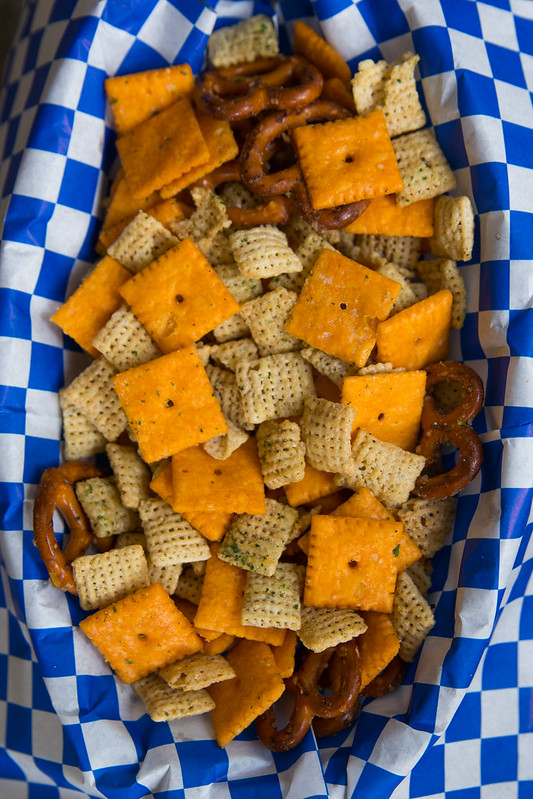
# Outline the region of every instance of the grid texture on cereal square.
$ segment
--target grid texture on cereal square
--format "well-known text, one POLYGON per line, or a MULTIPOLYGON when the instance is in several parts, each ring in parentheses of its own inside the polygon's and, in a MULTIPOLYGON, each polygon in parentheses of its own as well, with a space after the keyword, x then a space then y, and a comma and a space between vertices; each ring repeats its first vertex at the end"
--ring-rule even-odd
POLYGON ((263 292, 262 284, 260 279, 255 277, 244 277, 235 263, 228 262, 219 264, 214 266, 215 271, 219 277, 239 304, 241 304, 260 296, 263 292))
POLYGON ((162 354, 159 348, 152 339, 142 324, 124 302, 121 307, 112 314, 110 318, 93 339, 93 344, 100 353, 119 371, 124 371, 158 357, 162 354))
POLYGON ((154 462, 227 431, 227 425, 204 368, 195 347, 188 347, 166 355, 117 375, 114 381, 114 386, 145 461, 154 462))
POLYGON ((301 342, 295 337, 286 332, 285 325, 291 310, 297 299, 297 294, 281 286, 257 298, 247 302, 240 307, 239 314, 248 326, 261 356, 282 352, 289 352, 301 348, 301 342))
POLYGON ((206 256, 210 254, 216 237, 226 228, 232 225, 226 213, 226 206, 220 197, 209 189, 201 187, 194 187, 189 190, 195 204, 195 209, 191 216, 172 224, 169 229, 181 240, 189 238, 196 244, 201 252, 206 256))
POLYGON ((318 372, 327 377, 338 387, 342 388, 344 378, 348 376, 356 373, 357 369, 352 365, 342 360, 313 347, 306 347, 301 350, 300 353, 304 359, 308 361, 318 372))
POLYGON ((345 83, 349 83, 351 76, 351 71, 348 65, 331 45, 304 22, 297 20, 294 25, 294 52, 305 57, 318 68, 325 78, 338 78, 345 83))
POLYGON ((159 671, 160 676, 172 687, 184 690, 192 690, 197 691, 214 683, 229 679, 235 676, 235 672, 226 659, 220 655, 207 655, 202 652, 198 652, 165 667, 159 671))
POLYGON ((228 27, 224 27, 214 32, 209 38, 207 51, 210 63, 216 68, 227 67, 264 58, 275 57, 279 51, 279 46, 275 27, 271 18, 263 14, 259 14, 228 27))
POLYGON ((225 460, 215 459, 199 446, 184 450, 172 457, 173 500, 176 506, 186 511, 199 511, 262 514, 265 510, 265 495, 260 463, 257 451, 257 444, 254 438, 249 438, 225 460))
POLYGON ((116 144, 130 190, 134 197, 144 198, 154 191, 169 183, 191 168, 209 160, 209 152, 190 101, 185 97, 181 97, 170 106, 142 122, 133 129, 118 138, 116 144))
POLYGON ((226 419, 228 429, 227 433, 214 437, 203 443, 203 449, 213 458, 220 460, 226 460, 249 439, 249 434, 229 419, 226 419))
POLYGON ((305 472, 305 446, 301 439, 300 428, 297 423, 286 420, 279 423, 272 419, 261 424, 257 430, 256 437, 263 480, 269 488, 274 489, 303 479, 305 472))
POLYGON ((138 273, 166 251, 177 243, 177 238, 155 218, 145 211, 139 211, 117 238, 108 248, 108 254, 119 262, 131 272, 138 273))
POLYGON ((81 608, 87 610, 105 607, 140 588, 147 587, 150 583, 148 572, 148 567, 142 546, 138 545, 131 545, 117 549, 113 549, 107 552, 80 556, 73 561, 72 568, 81 608))
POLYGON ((336 482, 334 474, 314 467, 306 460, 303 478, 298 481, 285 486, 285 492, 290 505, 295 507, 312 502, 326 496, 338 491, 339 487, 336 482))
POLYGON ((351 446, 351 433, 355 418, 355 409, 348 405, 344 405, 316 397, 308 397, 305 401, 301 424, 301 431, 306 450, 306 457, 309 463, 317 469, 322 469, 326 471, 347 474, 353 473, 354 467, 351 446))
POLYGON ((207 559, 210 555, 209 547, 203 536, 188 522, 179 514, 175 512, 164 500, 156 498, 141 501, 139 508, 139 513, 146 538, 147 549, 151 562, 157 566, 162 566, 194 562, 207 559))
POLYGON ((133 687, 143 701, 146 711, 152 720, 156 722, 169 721, 201 714, 213 710, 214 702, 206 691, 202 689, 194 690, 186 690, 172 687, 156 673, 147 675, 134 683, 133 687))
POLYGON ((115 391, 112 380, 117 373, 115 367, 102 356, 95 360, 68 385, 63 391, 63 399, 72 404, 87 417, 101 434, 109 441, 115 441, 127 426, 127 420, 119 398, 115 391))
POLYGON ((376 333, 377 359, 382 362, 392 363, 393 367, 403 367, 412 371, 422 369, 429 364, 447 359, 449 350, 449 339, 451 323, 452 293, 447 289, 443 289, 410 306, 378 324, 376 333))
POLYGON ((266 512, 261 515, 242 514, 236 517, 222 540, 218 553, 219 558, 242 569, 254 571, 260 574, 271 576, 275 572, 277 563, 290 536, 293 527, 298 518, 298 511, 275 500, 266 498, 266 512))
POLYGON ((272 225, 262 225, 230 234, 230 241, 234 258, 242 275, 248 278, 269 278, 284 273, 300 272, 303 266, 301 261, 288 245, 286 234, 278 228, 272 225))
POLYGON ((437 196, 456 188, 456 178, 432 130, 427 128, 399 136, 393 140, 392 144, 403 182, 403 188, 397 192, 397 202, 401 205, 437 196))
POLYGON ((241 360, 250 360, 258 358, 257 346, 251 337, 247 337, 242 339, 211 345, 210 353, 210 357, 213 362, 219 366, 226 368, 234 372, 238 361, 241 360))
POLYGON ((304 606, 301 611, 301 627, 298 636, 306 648, 315 652, 321 652, 326 649, 360 636, 366 631, 366 625, 362 617, 355 610, 331 608, 324 607, 320 608, 304 606))
POLYGON ((200 600, 204 576, 196 574, 192 568, 185 566, 182 570, 179 578, 177 587, 174 593, 179 597, 184 599, 197 606, 200 600))
POLYGON ((421 252, 421 238, 413 236, 407 236, 362 234, 355 237, 359 248, 359 257, 362 263, 374 268, 376 255, 383 258, 388 262, 394 263, 406 277, 413 277, 421 252))
MULTIPOLYGON (((285 272, 273 278, 269 284, 269 288, 274 289, 281 286, 290 291, 299 292, 308 276, 318 256, 323 249, 334 249, 330 243, 321 235, 309 226, 309 229, 304 228, 301 233, 301 238, 295 251, 303 266, 301 272, 287 273, 285 272)), ((288 230, 288 236, 290 236, 290 230, 288 230)))
POLYGON ((404 570, 398 577, 391 618, 394 629, 400 643, 399 654, 402 659, 408 662, 413 660, 424 639, 436 623, 433 612, 427 601, 420 592, 410 576, 404 570))
POLYGON ((273 575, 268 576, 254 572, 249 572, 247 576, 242 613, 242 620, 244 624, 249 624, 261 627, 273 627, 294 630, 298 630, 301 625, 301 605, 300 601, 304 577, 304 567, 293 563, 278 563, 273 575))
POLYGON ((391 316, 403 309, 412 305, 418 301, 420 297, 416 292, 411 282, 400 269, 395 264, 388 262, 383 258, 378 256, 375 260, 376 262, 376 272, 383 275, 400 284, 401 288, 391 312, 391 316))
POLYGON ((235 375, 241 399, 243 416, 247 424, 254 425, 270 419, 296 415, 302 412, 305 397, 316 394, 311 367, 296 351, 289 353, 278 353, 252 361, 240 362, 237 367, 235 375))
POLYGON ((430 242, 431 251, 436 255, 452 259, 466 261, 471 259, 474 240, 474 217, 472 204, 468 196, 453 197, 447 196, 441 196, 436 199, 435 208, 435 230, 430 242))
POLYGON ((149 576, 151 584, 160 583, 166 592, 172 596, 176 591, 183 567, 181 563, 161 566, 155 564, 149 559, 149 576))
POLYGON ((295 128, 293 134, 299 161, 312 206, 318 210, 384 195, 402 190, 403 184, 383 112, 377 109, 363 116, 359 116, 295 128))
MULTIPOLYGON (((247 430, 252 430, 254 426, 253 422, 248 421, 245 415, 242 400, 235 373, 208 363, 206 371, 216 397, 226 418, 232 422, 238 427, 247 430)), ((238 362, 235 367, 238 368, 238 362)))
POLYGON ((87 417, 73 405, 64 398, 64 391, 62 388, 59 392, 59 398, 62 415, 62 423, 64 442, 63 453, 66 461, 88 458, 105 450, 107 440, 87 417))
POLYGON ((138 529, 138 518, 136 512, 122 505, 120 495, 113 478, 94 477, 86 480, 78 481, 75 485, 76 495, 91 524, 93 531, 97 537, 102 538, 138 529))
POLYGON ((399 652, 399 641, 397 637, 389 614, 372 611, 366 611, 361 614, 367 627, 364 634, 359 638, 358 643, 361 665, 361 685, 362 689, 378 675, 399 652))
POLYGON ((134 447, 113 443, 107 445, 106 450, 115 479, 122 503, 127 508, 138 508, 140 501, 148 498, 151 494, 149 486, 151 479, 151 472, 147 465, 140 457, 134 447))
POLYGON ((375 343, 377 321, 386 318, 390 312, 400 288, 398 284, 333 250, 323 250, 304 285, 286 326, 286 331, 303 340, 309 345, 357 366, 364 366, 375 343))
POLYGON ((163 254, 149 266, 121 287, 121 294, 148 332, 164 353, 192 344, 238 310, 239 306, 196 246, 189 238, 163 254))
POLYGON ((158 583, 139 590, 96 612, 80 622, 80 627, 98 649, 124 683, 130 684, 149 673, 169 664, 179 658, 201 650, 201 640, 183 614, 178 610, 170 597, 158 583))
POLYGON ((435 202, 433 198, 411 203, 405 206, 397 205, 395 193, 372 199, 367 209, 355 220, 346 227, 347 231, 354 234, 363 234, 397 236, 430 237, 434 232, 434 206, 435 202))
POLYGON ((417 271, 431 295, 443 289, 448 289, 452 294, 451 319, 451 327, 455 329, 462 329, 466 314, 466 289, 463 277, 455 262, 448 258, 421 260, 417 265, 417 271))
POLYGON ((430 558, 443 546, 446 538, 451 534, 455 518, 457 500, 453 497, 434 500, 418 498, 410 499, 398 509, 397 514, 404 525, 406 531, 418 546, 425 557, 430 558))
POLYGON ((107 321, 111 315, 122 304, 118 288, 132 276, 119 262, 109 256, 105 256, 96 266, 64 304, 52 315, 51 320, 57 324, 62 330, 96 359, 99 353, 92 343, 95 335, 107 321))
POLYGON ((432 562, 426 558, 422 558, 406 569, 406 571, 411 578, 422 595, 427 598, 427 595, 431 587, 432 579, 432 562))
POLYGON ((251 335, 248 327, 240 315, 237 313, 234 314, 226 320, 220 323, 214 328, 213 333, 215 340, 219 343, 223 343, 236 340, 251 335))

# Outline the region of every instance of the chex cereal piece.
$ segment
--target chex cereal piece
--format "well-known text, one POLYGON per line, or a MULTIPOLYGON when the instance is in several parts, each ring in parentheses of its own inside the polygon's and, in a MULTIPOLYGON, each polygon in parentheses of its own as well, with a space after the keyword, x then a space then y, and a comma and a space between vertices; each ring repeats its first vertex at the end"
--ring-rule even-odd
POLYGON ((122 503, 127 508, 138 508, 140 502, 151 496, 149 485, 151 480, 151 473, 149 467, 139 456, 136 450, 132 447, 113 443, 108 443, 106 450, 115 479, 122 503))
POLYGON ((284 273, 300 272, 303 266, 301 261, 288 245, 287 238, 284 232, 272 225, 264 225, 234 232, 230 236, 230 241, 235 260, 242 275, 250 278, 268 278, 284 273))
POLYGON ((362 367, 357 371, 357 375, 370 375, 400 372, 407 371, 402 367, 395 368, 391 363, 385 363, 379 362, 375 363, 369 362, 366 366, 362 367))
POLYGON ((361 662, 361 685, 362 689, 378 675, 399 652, 399 641, 394 630, 389 614, 372 611, 366 611, 361 614, 367 626, 367 631, 357 640, 361 662))
POLYGON ((111 315, 122 303, 118 289, 131 275, 120 263, 109 256, 105 256, 90 273, 64 304, 60 306, 51 318, 65 333, 72 338, 93 357, 97 358, 99 353, 92 344, 94 337, 98 331, 107 321, 111 315))
POLYGON ((451 326, 456 329, 462 329, 466 313, 466 289, 462 275, 454 260, 444 258, 432 260, 423 260, 418 262, 417 271, 431 295, 443 289, 447 289, 452 293, 451 326))
POLYGON ((273 420, 269 420, 260 425, 256 434, 257 445, 263 479, 268 488, 274 489, 303 479, 305 472, 305 446, 301 440, 300 428, 297 423, 286 420, 279 423, 273 420))
POLYGON ((304 577, 304 567, 293 563, 278 563, 274 573, 270 577, 250 571, 247 576, 242 613, 243 624, 248 624, 260 627, 274 627, 295 630, 299 630, 301 625, 300 600, 304 577))
POLYGON ((64 389, 60 389, 59 394, 59 399, 62 415, 64 446, 64 456, 66 461, 88 458, 95 454, 105 450, 107 439, 102 435, 88 418, 72 404, 64 398, 64 389))
POLYGON ((104 83, 105 90, 110 106, 117 135, 122 135, 175 101, 179 96, 191 94, 194 87, 194 79, 191 68, 187 63, 121 76, 108 77, 104 83))
POLYGON ((159 566, 155 564, 149 559, 149 579, 151 584, 160 583, 167 593, 172 596, 176 591, 183 567, 181 563, 169 565, 159 566))
POLYGON ((230 265, 236 267, 233 256, 228 234, 228 229, 226 228, 217 233, 213 239, 211 246, 206 255, 212 266, 216 267, 230 265))
POLYGON ((132 272, 136 273, 142 270, 163 253, 178 242, 177 238, 158 221, 146 211, 139 211, 134 218, 124 229, 120 235, 108 249, 108 254, 132 272))
POLYGON ((213 329, 213 334, 217 342, 222 343, 239 339, 250 335, 249 328, 238 313, 231 316, 230 318, 219 324, 213 329))
POLYGON ((426 122, 426 117, 419 98, 414 75, 414 71, 419 60, 419 56, 406 51, 401 59, 389 65, 382 61, 375 63, 368 59, 359 62, 358 69, 352 80, 352 89, 356 109, 359 114, 365 114, 377 108, 383 111, 390 136, 393 137, 422 128, 426 122))
POLYGON ((93 531, 97 537, 106 537, 137 529, 139 524, 137 515, 132 509, 126 508, 122 505, 119 492, 112 478, 95 477, 75 483, 75 489, 76 495, 91 524, 93 531))
POLYGON ((133 545, 141 545, 146 553, 146 539, 144 533, 139 531, 127 531, 129 532, 122 533, 117 536, 115 543, 115 548, 120 548, 133 545))
POLYGON ((265 512, 265 493, 256 441, 253 437, 248 439, 225 460, 215 459, 199 446, 186 449, 172 457, 173 503, 184 511, 207 511, 239 513, 261 514, 265 512))
POLYGON ((309 547, 304 594, 304 606, 358 609, 391 612, 397 575, 397 548, 401 541, 403 531, 401 522, 391 520, 315 515, 312 520, 309 538, 309 547))
POLYGON ((93 340, 93 346, 119 371, 123 371, 161 356, 161 351, 152 339, 142 324, 124 302, 121 307, 113 313, 107 323, 102 327, 93 340))
POLYGON ((210 252, 215 237, 224 229, 230 227, 231 223, 226 213, 226 207, 222 199, 211 190, 200 187, 191 188, 191 194, 195 203, 196 208, 192 215, 187 219, 182 220, 171 226, 172 232, 182 240, 188 238, 192 239, 205 256, 210 252))
POLYGON ((285 492, 290 505, 295 507, 301 505, 309 503, 338 491, 339 487, 336 482, 334 474, 314 467, 306 461, 303 479, 285 486, 285 492))
POLYGON ((407 662, 412 662, 424 639, 435 624, 434 614, 429 605, 418 589, 410 576, 404 570, 398 577, 392 612, 392 621, 395 631, 400 643, 399 654, 402 659, 407 662))
POLYGON ((413 236, 371 235, 359 235, 355 238, 360 249, 360 261, 372 267, 375 267, 375 255, 379 256, 392 263, 402 271, 403 269, 414 270, 420 257, 421 247, 421 239, 413 236))
POLYGON ((253 195, 242 183, 231 181, 222 185, 220 191, 220 196, 228 206, 236 206, 240 208, 249 209, 256 207, 256 200, 253 195))
POLYGON ((184 567, 180 575, 177 587, 174 593, 179 597, 187 600, 196 605, 199 603, 203 584, 203 575, 197 575, 191 567, 184 567))
POLYGON ((213 552, 212 557, 207 561, 201 595, 194 621, 197 628, 202 630, 202 637, 213 638, 218 632, 277 645, 282 643, 285 632, 278 628, 263 628, 243 624, 241 618, 247 574, 244 570, 222 560, 217 555, 220 545, 216 544, 212 546, 213 552), (210 636, 206 635, 207 630, 217 631, 210 636))
POLYGON ((351 376, 345 379, 342 389, 342 402, 354 409, 354 421, 352 431, 356 432, 358 428, 362 428, 382 441, 388 442, 407 450, 414 450, 419 437, 421 416, 426 384, 426 373, 422 370, 351 376))
POLYGON ((211 345, 210 350, 210 356, 214 363, 235 372, 237 361, 256 359, 258 355, 257 347, 252 338, 238 339, 240 340, 226 342, 221 344, 211 345))
POLYGON ((453 197, 449 196, 441 196, 436 199, 435 208, 435 232, 430 241, 431 250, 435 255, 457 260, 466 261, 471 259, 474 239, 474 217, 471 200, 468 196, 453 197))
POLYGON ((296 292, 289 291, 282 286, 272 291, 267 292, 261 296, 242 305, 239 311, 239 315, 248 325, 259 352, 259 356, 263 356, 277 353, 295 351, 303 345, 299 340, 286 332, 285 325, 291 310, 298 297, 296 292))
POLYGON ((141 545, 132 545, 97 554, 80 556, 73 561, 72 568, 81 608, 85 610, 89 610, 104 607, 129 594, 150 584, 147 562, 141 545))
POLYGON ((269 576, 273 575, 284 547, 290 536, 292 529, 298 518, 298 511, 271 499, 266 499, 266 512, 261 515, 255 515, 243 514, 236 517, 221 543, 218 553, 218 558, 242 569, 249 570, 269 576))
POLYGON ((444 541, 452 531, 454 523, 456 510, 456 499, 452 497, 442 499, 432 500, 417 498, 410 499, 397 510, 398 516, 404 525, 406 531, 419 547, 425 557, 430 558, 444 545, 444 541))
MULTIPOLYGON (((300 541, 306 536, 302 535, 309 530, 313 516, 321 512, 321 508, 320 505, 316 505, 309 509, 299 509, 300 515, 292 530, 289 542, 299 539, 298 543, 300 546, 300 541)), ((307 550, 301 547, 303 551, 307 552, 307 550)))
POLYGON ((423 595, 425 598, 430 589, 432 580, 432 562, 424 557, 410 566, 406 571, 411 578, 422 595, 423 595))
POLYGON ((167 682, 157 674, 149 674, 133 684, 135 690, 144 702, 145 708, 152 721, 157 722, 169 721, 201 714, 213 709, 215 703, 206 691, 202 689, 196 690, 185 690, 169 686, 167 682))
POLYGON ((202 363, 205 367, 209 363, 212 347, 212 345, 204 343, 196 343, 195 347, 202 363))
POLYGON ((147 549, 151 562, 157 566, 173 565, 208 559, 210 555, 209 547, 203 536, 196 530, 179 514, 175 513, 169 505, 159 498, 141 501, 139 508, 139 513, 146 538, 147 549))
POLYGON ((320 608, 303 606, 301 610, 301 627, 298 636, 306 648, 315 652, 320 652, 326 649, 360 636, 366 631, 367 626, 362 617, 353 609, 320 608))
POLYGON ((316 468, 348 475, 354 473, 354 464, 351 447, 351 434, 355 419, 355 409, 348 405, 344 405, 316 397, 306 397, 303 414, 301 421, 301 433, 306 449, 306 457, 309 463, 316 468))
POLYGON ((218 29, 208 39, 208 59, 215 68, 226 67, 259 59, 272 57, 278 54, 279 48, 276 30, 271 18, 263 14, 259 14, 236 24, 218 29))
POLYGON ((196 444, 206 441, 214 436, 227 432, 227 426, 219 404, 214 396, 211 384, 195 348, 191 346, 166 355, 117 375, 114 380, 114 386, 139 446, 142 456, 147 463, 152 463, 196 444))
POLYGON ((392 143, 403 182, 403 189, 397 192, 397 201, 399 205, 405 205, 412 202, 437 196, 453 189, 456 185, 456 178, 439 145, 434 133, 431 129, 428 128, 404 134, 394 139, 392 143))
POLYGON ((315 231, 311 227, 295 251, 303 265, 302 271, 290 274, 284 273, 273 278, 268 287, 272 289, 282 286, 288 290, 299 292, 308 276, 318 256, 323 249, 334 249, 328 241, 315 231))
POLYGON ((276 664, 279 670, 281 675, 284 679, 291 676, 295 669, 295 656, 297 640, 296 632, 291 630, 287 630, 282 643, 278 646, 273 646, 272 650, 276 664))
POLYGON ((348 65, 331 45, 304 22, 296 21, 294 25, 294 52, 303 56, 317 67, 325 78, 338 78, 344 83, 349 83, 351 76, 351 71, 348 65))
POLYGON ((210 331, 218 324, 238 311, 239 305, 192 240, 186 239, 160 256, 145 269, 120 287, 121 294, 148 332, 164 353, 188 346, 210 331))
POLYGON ((406 206, 399 206, 396 201, 396 195, 392 194, 374 198, 364 212, 345 229, 350 233, 377 235, 381 234, 391 236, 430 237, 434 232, 434 216, 435 200, 432 198, 411 203, 406 206))
POLYGON ((206 162, 209 158, 209 151, 201 131, 190 101, 185 97, 181 97, 170 106, 144 121, 128 132, 117 139, 116 145, 131 193, 136 198, 142 198, 168 184, 193 167, 206 162))
POLYGON ((244 277, 235 263, 223 263, 214 267, 217 274, 222 281, 239 304, 241 304, 260 296, 263 292, 262 284, 260 279, 255 277, 244 277))
POLYGON ((248 440, 249 434, 239 427, 230 419, 226 419, 228 429, 227 433, 214 437, 203 443, 203 449, 213 458, 220 460, 225 460, 228 458, 248 440))
POLYGON ((340 388, 342 388, 344 378, 350 375, 356 374, 357 370, 354 366, 342 360, 313 347, 306 347, 301 350, 300 353, 304 359, 308 361, 316 370, 327 377, 340 388))
POLYGON ((424 468, 426 461, 423 456, 404 450, 396 445, 381 441, 364 430, 359 430, 353 442, 352 450, 354 459, 355 477, 341 479, 341 483, 353 488, 365 486, 387 507, 398 506, 406 502, 417 478, 424 468))
POLYGON ((184 658, 160 670, 159 674, 171 687, 186 690, 197 691, 214 683, 233 678, 236 674, 225 658, 220 655, 208 655, 200 652, 184 658))
POLYGON ((378 324, 376 333, 377 357, 379 361, 392 363, 394 367, 402 367, 414 371, 423 368, 427 365, 447 358, 449 350, 449 338, 451 322, 452 293, 446 288, 408 307, 386 320, 378 324))
POLYGON ((238 427, 247 430, 253 429, 254 423, 249 423, 245 416, 242 401, 235 374, 228 370, 209 364, 206 368, 206 372, 210 381, 214 393, 220 405, 225 417, 230 420, 238 427))
POLYGON ((411 283, 402 273, 398 267, 382 258, 378 258, 380 262, 376 269, 377 272, 400 284, 401 288, 393 307, 391 314, 392 315, 418 301, 418 297, 412 287, 411 283))
POLYGON ((286 328, 287 332, 300 338, 308 344, 336 357, 359 366, 365 364, 374 346, 377 322, 388 316, 400 289, 398 284, 333 250, 322 250, 292 310, 286 328))
POLYGON ((313 209, 322 209, 401 191, 403 183, 383 112, 376 110, 363 116, 359 116, 295 128, 292 132, 299 161, 313 209))
POLYGON ((101 653, 124 683, 129 684, 152 672, 173 662, 179 658, 201 650, 201 640, 186 617, 179 611, 170 597, 160 585, 156 583, 146 588, 142 588, 107 607, 101 609, 81 621, 79 626, 101 653))
POLYGON ((117 373, 116 369, 104 357, 99 357, 94 361, 71 382, 63 391, 63 399, 73 405, 87 417, 101 434, 109 441, 115 441, 127 426, 127 420, 119 399, 113 387, 112 379, 117 373))
POLYGON ((296 352, 275 354, 252 361, 239 362, 236 371, 236 381, 240 393, 244 418, 249 425, 280 417, 296 415, 302 412, 305 397, 316 395, 311 366, 296 352))

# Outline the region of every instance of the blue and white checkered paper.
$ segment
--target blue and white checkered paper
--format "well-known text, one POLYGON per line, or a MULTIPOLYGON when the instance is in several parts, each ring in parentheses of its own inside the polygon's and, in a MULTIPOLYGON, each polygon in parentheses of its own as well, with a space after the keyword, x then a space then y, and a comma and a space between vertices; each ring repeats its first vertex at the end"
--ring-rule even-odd
POLYGON ((1 109, 0 136, 3 233, 1 245, 0 296, 1 575, 0 605, 0 796, 9 798, 146 797, 173 799, 264 797, 324 797, 489 799, 533 796, 533 546, 531 542, 533 333, 533 266, 530 253, 533 230, 533 4, 527 0, 284 0, 273 7, 243 0, 212 2, 211 8, 197 0, 35 0, 26 4, 17 42, 10 57, 1 109), (57 392, 87 361, 48 319, 92 266, 100 209, 116 152, 102 85, 106 76, 189 61, 196 72, 202 65, 206 41, 213 28, 262 11, 277 15, 282 43, 289 48, 294 19, 306 19, 337 47, 353 68, 364 57, 394 59, 410 48, 420 55, 420 86, 432 126, 458 178, 457 194, 469 194, 476 210, 476 246, 472 260, 461 267, 469 293, 465 328, 453 339, 453 354, 477 370, 486 383, 486 407, 474 424, 484 444, 485 459, 480 476, 461 494, 454 536, 436 557, 431 600, 436 606, 436 625, 398 692, 365 704, 354 729, 316 743, 311 732, 296 750, 279 756, 265 750, 250 727, 223 751, 215 744, 208 716, 160 725, 151 722, 129 687, 121 685, 76 626, 82 615, 75 599, 51 587, 32 541, 32 504, 41 471, 60 460, 60 422, 57 392))

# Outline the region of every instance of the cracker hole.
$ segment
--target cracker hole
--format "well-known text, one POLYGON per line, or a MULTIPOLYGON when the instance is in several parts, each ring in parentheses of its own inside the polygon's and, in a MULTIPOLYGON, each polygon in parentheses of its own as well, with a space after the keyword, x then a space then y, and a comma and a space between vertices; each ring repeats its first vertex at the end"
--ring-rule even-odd
POLYGON ((354 157, 351 155, 347 155, 345 158, 345 163, 351 163, 354 161, 354 157))
POLYGON ((167 399, 165 402, 165 406, 166 408, 170 408, 174 406, 174 401, 170 399, 167 399))
POLYGON ((342 309, 343 310, 347 309, 347 304, 343 302, 341 302, 339 306, 341 310, 342 309))
POLYGON ((179 294, 177 295, 176 296, 176 300, 178 303, 182 303, 184 302, 184 298, 183 295, 179 294))
POLYGON ((378 421, 382 421, 385 417, 385 415, 382 411, 378 416, 378 421))
POLYGON ((218 476, 222 475, 222 471, 219 469, 215 469, 214 472, 214 474, 218 476))
POLYGON ((355 568, 358 566, 358 562, 356 560, 352 560, 348 562, 348 566, 351 568, 355 568))

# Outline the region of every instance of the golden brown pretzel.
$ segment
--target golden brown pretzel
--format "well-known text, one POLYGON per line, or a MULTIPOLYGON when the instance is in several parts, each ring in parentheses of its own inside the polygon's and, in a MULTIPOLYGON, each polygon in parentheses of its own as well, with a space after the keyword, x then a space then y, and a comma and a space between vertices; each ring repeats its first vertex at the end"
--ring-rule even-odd
POLYGON ((43 472, 34 506, 34 540, 54 586, 73 594, 77 594, 70 564, 77 557, 85 552, 93 539, 93 533, 86 516, 76 496, 73 485, 77 481, 103 475, 103 471, 94 465, 83 461, 73 461, 56 468, 49 468, 43 472), (63 552, 57 542, 53 526, 53 514, 56 509, 60 512, 70 530, 70 541, 63 552))
POLYGON ((469 423, 482 408, 484 397, 484 388, 482 380, 476 372, 466 365, 455 361, 444 361, 426 366, 427 379, 426 384, 426 393, 421 420, 423 431, 435 426, 452 425, 458 422, 469 423), (460 385, 463 391, 463 399, 460 404, 447 413, 441 413, 434 398, 431 393, 435 386, 442 383, 454 383, 460 385))
POLYGON ((364 688, 362 692, 365 696, 374 698, 383 696, 395 690, 400 684, 405 676, 406 667, 405 663, 397 654, 384 669, 369 683, 364 688))
POLYGON ((429 428, 423 434, 417 452, 426 458, 426 471, 431 473, 437 467, 441 448, 450 442, 460 450, 460 462, 446 473, 433 475, 423 474, 418 477, 413 493, 419 497, 426 499, 438 499, 447 497, 456 493, 474 479, 481 466, 483 458, 483 451, 481 442, 474 430, 463 423, 429 428))

